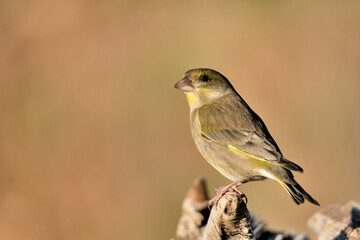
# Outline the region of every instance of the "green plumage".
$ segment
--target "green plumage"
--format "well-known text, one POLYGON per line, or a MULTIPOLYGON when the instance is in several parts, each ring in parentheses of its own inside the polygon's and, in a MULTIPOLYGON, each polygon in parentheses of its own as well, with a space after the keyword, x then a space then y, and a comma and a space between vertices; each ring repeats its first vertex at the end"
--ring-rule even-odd
POLYGON ((319 203, 309 195, 304 190, 295 180, 290 170, 301 172, 303 171, 301 167, 294 163, 284 158, 279 148, 261 119, 246 103, 222 74, 210 69, 194 69, 189 71, 185 74, 185 78, 177 83, 176 87, 184 91, 187 95, 188 101, 190 108, 190 118, 191 130, 194 141, 200 152, 209 163, 227 178, 233 181, 242 183, 270 178, 279 182, 288 192, 293 199, 298 204, 303 203, 305 199, 314 204, 319 203))

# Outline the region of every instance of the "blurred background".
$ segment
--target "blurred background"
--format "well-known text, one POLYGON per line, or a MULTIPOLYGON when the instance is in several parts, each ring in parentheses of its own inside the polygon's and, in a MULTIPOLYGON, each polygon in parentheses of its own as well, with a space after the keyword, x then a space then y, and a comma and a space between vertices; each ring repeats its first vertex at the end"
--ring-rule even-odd
MULTIPOLYGON (((215 171, 199 154, 191 137, 189 125, 189 111, 184 94, 172 87, 188 69, 198 67, 211 67, 224 74, 248 103, 264 120, 285 156, 305 168, 304 174, 296 174, 296 178, 306 190, 324 206, 334 203, 343 205, 350 200, 360 201, 360 146, 359 142, 360 128, 360 1, 354 1, 111 1, 66 0, 62 1, 33 0, 29 1, 0 1, 0 239, 168 239, 174 235, 186 191, 197 176, 205 176, 208 181, 210 196, 214 194, 213 188, 228 184, 228 180, 215 171)), ((310 204, 297 206, 277 182, 269 181, 249 183, 240 188, 248 197, 250 210, 266 219, 271 229, 294 229, 298 232, 310 232, 305 223, 319 208, 310 204)))

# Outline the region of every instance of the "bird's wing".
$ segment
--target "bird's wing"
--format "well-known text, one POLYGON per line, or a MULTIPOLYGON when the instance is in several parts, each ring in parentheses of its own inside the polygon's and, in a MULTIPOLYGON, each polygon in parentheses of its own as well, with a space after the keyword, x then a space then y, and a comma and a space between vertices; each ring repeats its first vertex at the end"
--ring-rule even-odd
POLYGON ((301 167, 289 161, 283 157, 278 147, 263 123, 259 117, 254 113, 243 108, 224 106, 222 104, 211 104, 199 107, 198 114, 202 135, 205 139, 239 154, 260 160, 278 164, 295 171, 302 171, 301 167))

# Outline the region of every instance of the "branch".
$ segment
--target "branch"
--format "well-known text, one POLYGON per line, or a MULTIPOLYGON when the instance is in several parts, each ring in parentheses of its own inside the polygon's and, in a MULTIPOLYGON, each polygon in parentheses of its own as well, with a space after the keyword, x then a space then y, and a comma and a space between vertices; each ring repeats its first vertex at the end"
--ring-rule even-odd
POLYGON ((210 214, 210 210, 208 207, 208 196, 206 191, 206 187, 204 179, 200 177, 201 178, 196 179, 193 184, 189 190, 185 199, 182 206, 182 215, 179 221, 174 240, 196 240, 200 239, 206 225, 208 218, 210 214))
POLYGON ((211 213, 208 204, 208 197, 204 178, 197 178, 190 188, 182 206, 182 214, 177 227, 176 236, 173 240, 222 240, 226 239, 231 240, 268 239, 307 240, 306 234, 297 235, 293 231, 285 232, 278 232, 268 231, 265 229, 266 223, 260 218, 250 214, 245 203, 238 194, 226 194, 220 199, 217 206, 211 208, 211 213))
MULTIPOLYGON (((243 240, 255 239, 264 240, 308 240, 307 234, 297 234, 293 231, 278 231, 280 232, 265 230, 266 222, 257 216, 250 214, 244 201, 236 194, 225 194, 219 201, 217 207, 209 208, 205 182, 203 178, 197 178, 190 188, 182 206, 182 215, 177 227, 176 236, 173 240, 243 240)), ((325 207, 314 214, 308 222, 309 227, 317 234, 319 240, 331 239, 338 240, 360 240, 360 204, 352 201, 342 207, 336 204, 325 207)))
POLYGON ((245 203, 238 194, 225 194, 219 201, 216 207, 213 207, 205 231, 204 231, 202 239, 219 240, 224 239, 235 240, 249 240, 254 238, 251 228, 250 219, 250 214, 247 208, 245 203))

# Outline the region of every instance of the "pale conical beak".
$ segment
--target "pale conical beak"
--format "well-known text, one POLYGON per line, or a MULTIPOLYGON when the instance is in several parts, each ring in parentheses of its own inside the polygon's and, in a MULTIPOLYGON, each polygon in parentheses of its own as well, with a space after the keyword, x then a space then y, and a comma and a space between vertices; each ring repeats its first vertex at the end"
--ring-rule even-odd
POLYGON ((192 82, 188 77, 184 77, 184 78, 177 82, 174 86, 176 88, 185 92, 191 92, 195 90, 195 88, 192 83, 192 82))

